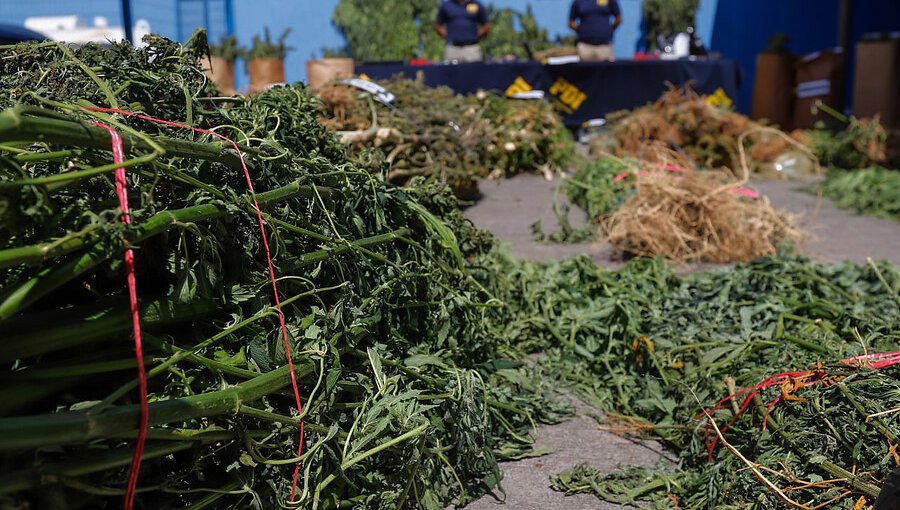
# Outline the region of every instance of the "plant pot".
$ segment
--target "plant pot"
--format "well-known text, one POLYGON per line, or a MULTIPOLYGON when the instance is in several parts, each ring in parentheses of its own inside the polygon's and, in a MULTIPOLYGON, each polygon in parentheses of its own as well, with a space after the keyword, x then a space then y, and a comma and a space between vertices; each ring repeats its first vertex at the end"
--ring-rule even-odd
POLYGON ((354 61, 349 58, 326 58, 317 60, 311 60, 307 62, 307 83, 311 89, 318 89, 328 84, 337 80, 351 78, 355 70, 354 61))
POLYGON ((272 85, 286 83, 284 63, 282 59, 270 58, 268 59, 254 59, 249 61, 248 66, 250 77, 250 85, 247 93, 251 95, 264 91, 272 85))
POLYGON ((234 84, 235 80, 234 75, 234 62, 226 60, 220 57, 212 57, 208 60, 203 60, 203 69, 208 78, 213 81, 224 95, 229 96, 233 95, 235 91, 234 84))

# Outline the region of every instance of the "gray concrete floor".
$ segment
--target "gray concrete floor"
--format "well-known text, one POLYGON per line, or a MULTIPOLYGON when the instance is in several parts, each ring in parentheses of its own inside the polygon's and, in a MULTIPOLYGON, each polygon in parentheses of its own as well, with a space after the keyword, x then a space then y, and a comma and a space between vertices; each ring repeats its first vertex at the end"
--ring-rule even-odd
MULTIPOLYGON (((560 180, 549 181, 537 175, 521 175, 510 179, 494 181, 483 181, 480 186, 483 197, 478 203, 466 210, 466 214, 477 226, 489 230, 510 247, 513 254, 523 259, 541 261, 558 260, 581 254, 589 254, 599 266, 618 267, 624 263, 616 257, 610 245, 602 241, 591 243, 568 245, 534 242, 530 225, 541 219, 545 233, 556 231, 557 220, 553 210, 554 191, 560 180)), ((856 215, 852 212, 837 208, 828 200, 805 191, 814 187, 814 183, 782 182, 756 182, 751 185, 769 199, 774 206, 799 215, 801 225, 813 235, 804 252, 814 260, 822 262, 837 262, 847 260, 864 264, 867 258, 890 260, 900 265, 900 222, 856 215)), ((586 220, 585 213, 574 207, 569 215, 573 226, 583 225, 586 220)), ((699 270, 710 266, 706 265, 693 265, 682 269, 699 270)))
MULTIPOLYGON (((592 411, 581 404, 575 418, 558 425, 541 427, 536 433, 536 444, 559 449, 556 454, 504 464, 506 501, 499 500, 503 496, 486 497, 466 507, 472 510, 512 509, 519 510, 582 510, 619 508, 600 501, 592 496, 566 497, 550 488, 549 477, 583 462, 611 471, 621 464, 652 464, 661 457, 659 444, 634 442, 598 430, 596 422, 586 415, 592 411)), ((547 181, 540 176, 523 175, 500 181, 483 181, 481 185, 482 199, 465 213, 478 226, 491 231, 503 242, 507 243, 513 254, 523 259, 543 261, 557 260, 581 254, 589 254, 598 265, 612 268, 622 266, 608 243, 600 242, 572 245, 546 244, 533 241, 531 225, 541 219, 546 233, 556 230, 557 221, 552 207, 555 188, 559 181, 547 181)), ((793 182, 763 182, 752 185, 769 198, 774 206, 802 215, 800 223, 815 236, 806 247, 806 254, 816 261, 827 262, 850 261, 864 264, 867 258, 890 260, 900 265, 900 222, 864 217, 836 208, 827 200, 806 192, 812 185, 793 182)), ((583 224, 586 216, 576 208, 570 215, 573 225, 583 224)), ((710 266, 694 265, 679 268, 684 271, 702 270, 710 266)))

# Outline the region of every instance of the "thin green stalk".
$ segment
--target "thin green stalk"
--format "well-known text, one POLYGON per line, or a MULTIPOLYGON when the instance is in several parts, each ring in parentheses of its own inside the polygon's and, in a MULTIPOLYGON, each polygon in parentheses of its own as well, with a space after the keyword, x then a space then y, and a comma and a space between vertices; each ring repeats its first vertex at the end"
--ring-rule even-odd
MULTIPOLYGON (((201 510, 217 503, 217 501, 229 494, 233 490, 240 486, 237 482, 232 482, 224 487, 221 492, 209 494, 191 503, 188 508, 195 510, 201 510)), ((235 506, 228 505, 233 508, 235 506)), ((217 506, 217 508, 221 508, 221 506, 217 506)))
POLYGON ((346 461, 341 464, 341 471, 345 471, 354 465, 365 460, 370 457, 393 446, 418 436, 426 431, 431 423, 425 423, 397 437, 383 443, 346 461))
MULTIPOLYGON (((0 322, 8 319, 66 283, 90 270, 118 253, 118 248, 100 242, 81 255, 66 263, 44 269, 36 276, 11 289, 0 294, 0 322)), ((203 204, 177 210, 160 212, 134 228, 132 236, 133 243, 138 243, 182 224, 199 222, 229 214, 228 208, 219 204, 203 204)), ((308 196, 316 192, 312 187, 301 185, 298 181, 283 187, 256 196, 261 206, 297 196, 308 196)), ((0 252, 0 260, 13 261, 20 264, 22 259, 0 252)), ((319 252, 314 252, 311 256, 317 260, 321 260, 319 252)), ((75 240, 66 249, 74 250, 73 244, 84 241, 75 240)))
MULTIPOLYGON (((270 422, 286 424, 298 428, 301 417, 290 417, 258 409, 248 406, 243 406, 239 412, 242 415, 270 422)), ((318 425, 306 422, 304 425, 307 430, 320 434, 328 434, 330 429, 318 425)))
MULTIPOLYGON (((66 310, 51 312, 4 323, 0 337, 0 363, 10 362, 20 359, 79 346, 85 346, 102 339, 111 338, 131 328, 132 324, 128 304, 123 303, 118 305, 103 305, 73 312, 66 310), (40 332, 36 334, 36 328, 40 328, 40 332)), ((175 324, 188 320, 203 317, 222 309, 223 305, 210 300, 201 300, 182 305, 164 299, 143 304, 140 309, 142 325, 149 329, 175 324)))
POLYGON ((879 280, 889 294, 897 304, 900 307, 900 294, 890 285, 885 277, 882 272, 871 258, 867 258, 867 263, 874 271, 879 280))
MULTIPOLYGON (((39 142, 105 150, 109 150, 111 146, 111 135, 105 130, 86 122, 52 117, 42 109, 17 107, 0 112, 0 142, 39 142)), ((166 155, 219 162, 236 171, 242 171, 243 167, 237 155, 227 150, 227 145, 218 142, 201 143, 162 137, 154 137, 153 142, 163 149, 166 155)), ((123 165, 106 165, 101 172, 96 169, 64 173, 51 176, 0 183, 0 189, 76 180, 112 171, 121 166, 134 166, 127 162, 123 165), (106 166, 113 166, 106 171, 106 166)), ((124 132, 122 136, 123 148, 128 155, 142 150, 145 154, 138 158, 143 162, 149 162, 163 155, 146 142, 124 132)))
MULTIPOLYGON (((75 460, 70 458, 56 464, 47 464, 23 470, 0 475, 0 495, 9 494, 41 486, 49 477, 76 477, 109 470, 126 466, 131 463, 133 451, 128 448, 114 450, 90 457, 75 460)), ((158 445, 149 445, 144 452, 143 459, 148 460, 163 457, 192 448, 195 443, 190 441, 185 441, 158 445)))
MULTIPOLYGON (((23 450, 55 445, 81 444, 138 429, 141 406, 129 405, 113 408, 99 415, 90 415, 79 412, 69 412, 46 415, 0 419, 0 451, 23 450)), ((177 399, 158 401, 150 404, 149 424, 155 426, 180 422, 202 417, 207 418, 238 413, 243 406, 290 385, 289 368, 285 366, 246 382, 218 391, 177 399)), ((309 361, 296 364, 297 378, 304 379, 313 374, 316 368, 309 361)))
POLYGON ((0 269, 16 266, 25 263, 39 263, 50 259, 77 251, 87 245, 98 241, 100 236, 100 226, 95 224, 50 242, 8 249, 0 251, 0 269))
POLYGON ((81 155, 83 151, 76 149, 65 149, 67 150, 62 150, 38 153, 33 153, 31 152, 18 154, 12 158, 19 163, 28 163, 48 161, 71 158, 81 155))
POLYGON ((818 343, 815 343, 792 335, 784 334, 783 338, 794 344, 809 350, 823 354, 830 354, 831 351, 826 347, 818 343))
POLYGON ((68 365, 50 368, 36 368, 11 372, 3 375, 2 379, 5 384, 21 381, 78 377, 121 371, 136 367, 136 361, 132 358, 116 360, 106 361, 91 363, 68 365))
MULTIPOLYGON (((416 437, 425 432, 430 425, 428 422, 413 429, 402 435, 385 442, 342 463, 340 467, 340 471, 345 471, 354 465, 384 450, 410 439, 416 437)), ((327 477, 317 486, 316 491, 317 495, 338 477, 335 473, 332 473, 327 477)))
MULTIPOLYGON (((69 254, 94 244, 100 239, 99 225, 91 225, 83 230, 47 243, 0 250, 0 269, 28 263, 39 263, 57 257, 69 254)), ((203 207, 212 211, 209 206, 217 207, 216 211, 222 215, 228 213, 224 208, 208 204, 171 211, 164 211, 151 217, 138 227, 138 237, 135 242, 140 241, 163 232, 158 230, 160 221, 167 222, 167 226, 171 228, 177 224, 171 220, 170 215, 186 219, 178 221, 193 222, 211 218, 205 216, 193 217, 197 212, 196 207, 203 207)), ((257 199, 261 206, 296 197, 310 198, 314 193, 315 187, 301 184, 301 179, 283 187, 257 195, 257 199)), ((319 193, 329 196, 334 195, 334 190, 326 187, 317 187, 319 193)), ((249 213, 253 210, 248 201, 246 205, 249 213)))
POLYGON ((75 53, 62 42, 58 42, 58 48, 65 54, 66 58, 73 62, 87 74, 97 85, 106 97, 110 107, 118 109, 119 105, 118 100, 111 90, 108 83, 100 78, 94 71, 75 55, 75 53))
MULTIPOLYGON (((163 493, 174 494, 206 494, 237 495, 246 494, 250 492, 248 488, 237 490, 228 490, 209 488, 183 489, 176 489, 160 485, 154 485, 150 486, 142 486, 135 491, 139 494, 159 491, 163 493)), ((76 480, 68 479, 64 479, 63 483, 68 487, 88 494, 107 497, 121 496, 125 494, 127 490, 111 487, 90 485, 76 480)))
POLYGON ((357 248, 368 247, 391 242, 398 239, 408 233, 408 229, 402 228, 389 233, 378 235, 363 239, 344 243, 337 246, 308 253, 302 255, 294 262, 285 269, 288 272, 326 260, 338 255, 343 254, 357 248))
POLYGON ((419 453, 414 464, 411 469, 409 478, 406 485, 397 502, 396 510, 402 510, 407 500, 411 486, 415 483, 415 479, 425 450, 425 441, 426 437, 423 435, 420 440, 418 449, 419 453))
POLYGON ((869 419, 869 412, 862 406, 849 389, 844 382, 840 382, 836 385, 838 389, 851 404, 859 415, 862 422, 870 421, 876 429, 878 429, 892 445, 897 443, 897 437, 879 418, 869 419))
POLYGON ((0 391, 0 416, 8 416, 13 414, 18 410, 28 405, 39 402, 52 395, 57 395, 79 381, 80 378, 61 378, 48 381, 31 381, 14 385, 4 382, 0 391))
MULTIPOLYGON (((849 484, 858 491, 873 498, 877 498, 881 490, 880 488, 862 480, 854 474, 828 460, 824 460, 818 466, 833 476, 847 479, 849 484)), ((757 394, 753 399, 760 416, 768 416, 767 422, 768 426, 778 434, 788 445, 799 453, 808 460, 815 455, 796 444, 793 440, 781 427, 777 420, 771 414, 767 413, 767 406, 757 394)))

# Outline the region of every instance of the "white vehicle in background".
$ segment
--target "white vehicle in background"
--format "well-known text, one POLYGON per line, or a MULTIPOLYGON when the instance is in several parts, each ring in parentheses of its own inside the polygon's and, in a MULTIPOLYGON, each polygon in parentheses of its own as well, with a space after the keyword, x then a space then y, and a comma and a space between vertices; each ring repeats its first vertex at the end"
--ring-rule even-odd
MULTIPOLYGON (((120 26, 109 26, 109 21, 104 17, 94 17, 92 26, 88 25, 81 17, 73 15, 69 16, 58 16, 36 17, 26 18, 25 27, 30 30, 42 34, 51 40, 77 44, 95 43, 103 44, 125 40, 125 29, 120 26)), ((144 19, 138 19, 133 28, 134 40, 137 41, 136 46, 141 46, 143 36, 151 33, 150 23, 144 19)))

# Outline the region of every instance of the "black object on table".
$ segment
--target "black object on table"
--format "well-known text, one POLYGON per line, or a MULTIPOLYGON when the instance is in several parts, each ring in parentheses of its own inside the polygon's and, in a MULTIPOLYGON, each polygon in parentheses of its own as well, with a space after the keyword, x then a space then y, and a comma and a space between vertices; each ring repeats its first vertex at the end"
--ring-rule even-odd
POLYGON ((900 466, 890 474, 885 482, 882 492, 874 504, 874 510, 900 510, 900 466))
POLYGON ((491 90, 510 95, 531 90, 543 90, 560 112, 567 126, 575 129, 590 120, 601 118, 613 111, 636 108, 656 100, 666 89, 666 82, 681 86, 690 80, 698 93, 711 94, 721 88, 728 97, 736 99, 740 83, 740 71, 736 62, 729 60, 687 60, 659 61, 627 61, 546 65, 534 62, 494 63, 474 63, 450 65, 411 66, 399 64, 368 63, 357 66, 357 73, 377 80, 390 78, 399 74, 411 79, 422 73, 428 86, 446 86, 461 94, 470 94, 482 90, 491 90))
POLYGON ((0 24, 0 45, 14 44, 16 43, 28 41, 41 41, 47 38, 39 33, 19 26, 13 25, 0 24))

